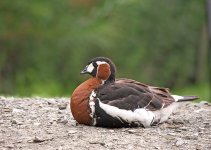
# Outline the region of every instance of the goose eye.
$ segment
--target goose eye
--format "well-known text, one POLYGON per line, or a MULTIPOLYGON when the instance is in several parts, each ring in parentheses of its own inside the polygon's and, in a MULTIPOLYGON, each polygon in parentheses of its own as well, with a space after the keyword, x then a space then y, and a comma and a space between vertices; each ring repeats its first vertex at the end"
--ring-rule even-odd
POLYGON ((97 67, 98 66, 96 62, 94 62, 93 65, 96 69, 97 67))

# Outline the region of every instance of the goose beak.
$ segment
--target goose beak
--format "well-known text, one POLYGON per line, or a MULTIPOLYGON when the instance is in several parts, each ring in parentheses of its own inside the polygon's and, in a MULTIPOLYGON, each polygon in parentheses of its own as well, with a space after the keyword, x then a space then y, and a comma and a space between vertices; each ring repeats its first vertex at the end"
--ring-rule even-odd
POLYGON ((88 74, 89 73, 87 69, 89 67, 87 66, 84 68, 85 69, 80 72, 81 75, 86 74, 88 74))

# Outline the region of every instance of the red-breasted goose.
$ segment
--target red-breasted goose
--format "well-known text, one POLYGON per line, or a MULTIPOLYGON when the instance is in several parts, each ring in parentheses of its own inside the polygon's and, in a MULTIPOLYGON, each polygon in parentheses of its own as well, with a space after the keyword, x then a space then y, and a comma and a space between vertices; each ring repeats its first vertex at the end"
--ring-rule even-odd
POLYGON ((115 66, 111 60, 107 58, 103 57, 98 57, 93 59, 87 64, 85 68, 80 74, 90 74, 92 77, 78 86, 74 91, 71 97, 71 111, 73 116, 78 123, 88 125, 113 128, 111 127, 139 127, 137 126, 147 127, 161 123, 167 120, 170 115, 182 102, 187 101, 191 101, 198 98, 197 96, 184 96, 172 95, 167 88, 162 88, 151 86, 129 79, 124 78, 118 79, 115 78, 115 74, 116 70, 115 66))

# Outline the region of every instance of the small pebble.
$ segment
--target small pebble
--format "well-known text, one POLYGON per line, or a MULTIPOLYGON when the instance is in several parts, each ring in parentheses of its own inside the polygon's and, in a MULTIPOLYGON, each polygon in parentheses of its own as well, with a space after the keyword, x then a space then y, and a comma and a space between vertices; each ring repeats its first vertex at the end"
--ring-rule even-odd
POLYGON ((68 131, 68 134, 74 134, 78 132, 77 130, 72 130, 68 131))
POLYGON ((173 123, 178 124, 184 124, 184 120, 180 119, 181 118, 177 118, 173 120, 173 123))
POLYGON ((17 124, 17 121, 16 120, 12 120, 11 123, 13 124, 17 124))
POLYGON ((187 127, 181 127, 178 129, 185 131, 189 130, 188 129, 187 127))
POLYGON ((131 145, 128 145, 127 148, 128 149, 132 150, 133 149, 135 148, 131 145))
POLYGON ((13 124, 22 125, 24 123, 22 122, 14 119, 10 122, 13 124))
POLYGON ((61 118, 57 119, 58 124, 59 123, 66 124, 68 123, 68 120, 65 118, 61 118))
POLYGON ((131 133, 132 134, 136 132, 136 131, 131 129, 127 131, 129 132, 127 133, 131 133))
POLYGON ((208 105, 209 103, 210 102, 204 101, 202 101, 198 104, 208 105))
POLYGON ((5 141, 1 139, 0 138, 0 143, 5 143, 5 141))
POLYGON ((106 144, 104 142, 94 141, 90 141, 89 144, 99 144, 103 146, 106 144))
POLYGON ((14 147, 14 145, 12 144, 8 144, 10 145, 6 145, 4 146, 10 149, 13 149, 14 147))
POLYGON ((166 123, 171 124, 173 124, 173 120, 172 119, 168 119, 166 122, 166 123))
POLYGON ((167 133, 167 135, 175 136, 177 134, 173 133, 167 133))
POLYGON ((198 138, 198 136, 192 135, 188 136, 190 135, 183 137, 188 140, 197 140, 198 138))
POLYGON ((38 122, 36 122, 32 123, 36 126, 40 126, 42 124, 38 122))
POLYGON ((0 120, 0 124, 4 124, 3 120, 0 120))
POLYGON ((12 109, 8 108, 3 108, 3 110, 2 108, 3 112, 12 112, 12 109))
POLYGON ((159 146, 155 146, 154 148, 160 150, 161 148, 159 146))
POLYGON ((184 144, 184 141, 181 139, 180 139, 176 141, 176 146, 180 146, 184 144))
POLYGON ((60 103, 62 104, 58 104, 59 109, 62 110, 66 109, 67 105, 66 103, 60 103))
POLYGON ((43 142, 46 140, 39 137, 35 136, 35 138, 33 140, 34 143, 38 143, 43 142))

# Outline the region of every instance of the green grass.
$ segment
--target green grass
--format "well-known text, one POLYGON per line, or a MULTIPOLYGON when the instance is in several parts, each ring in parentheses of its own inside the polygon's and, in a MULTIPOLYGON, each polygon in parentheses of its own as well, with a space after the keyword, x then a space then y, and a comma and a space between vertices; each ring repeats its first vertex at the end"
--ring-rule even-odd
POLYGON ((206 84, 193 85, 195 86, 182 87, 179 89, 180 88, 173 89, 172 88, 171 93, 178 95, 195 95, 199 97, 200 99, 196 101, 207 101, 211 102, 211 91, 210 87, 208 83, 204 83, 206 84))
MULTIPOLYGON (((23 86, 18 88, 18 91, 15 93, 17 94, 9 95, 2 93, 0 93, 0 95, 11 96, 16 96, 23 97, 27 96, 31 97, 32 96, 51 97, 62 97, 64 96, 69 97, 76 86, 75 83, 73 86, 73 84, 68 87, 65 89, 61 87, 62 86, 57 83, 52 81, 47 84, 38 84, 27 88, 23 86)), ((195 95, 199 97, 200 99, 194 102, 203 101, 207 101, 211 102, 211 89, 208 83, 203 83, 205 84, 201 84, 190 86, 178 87, 170 90, 171 93, 177 95, 195 95)))

